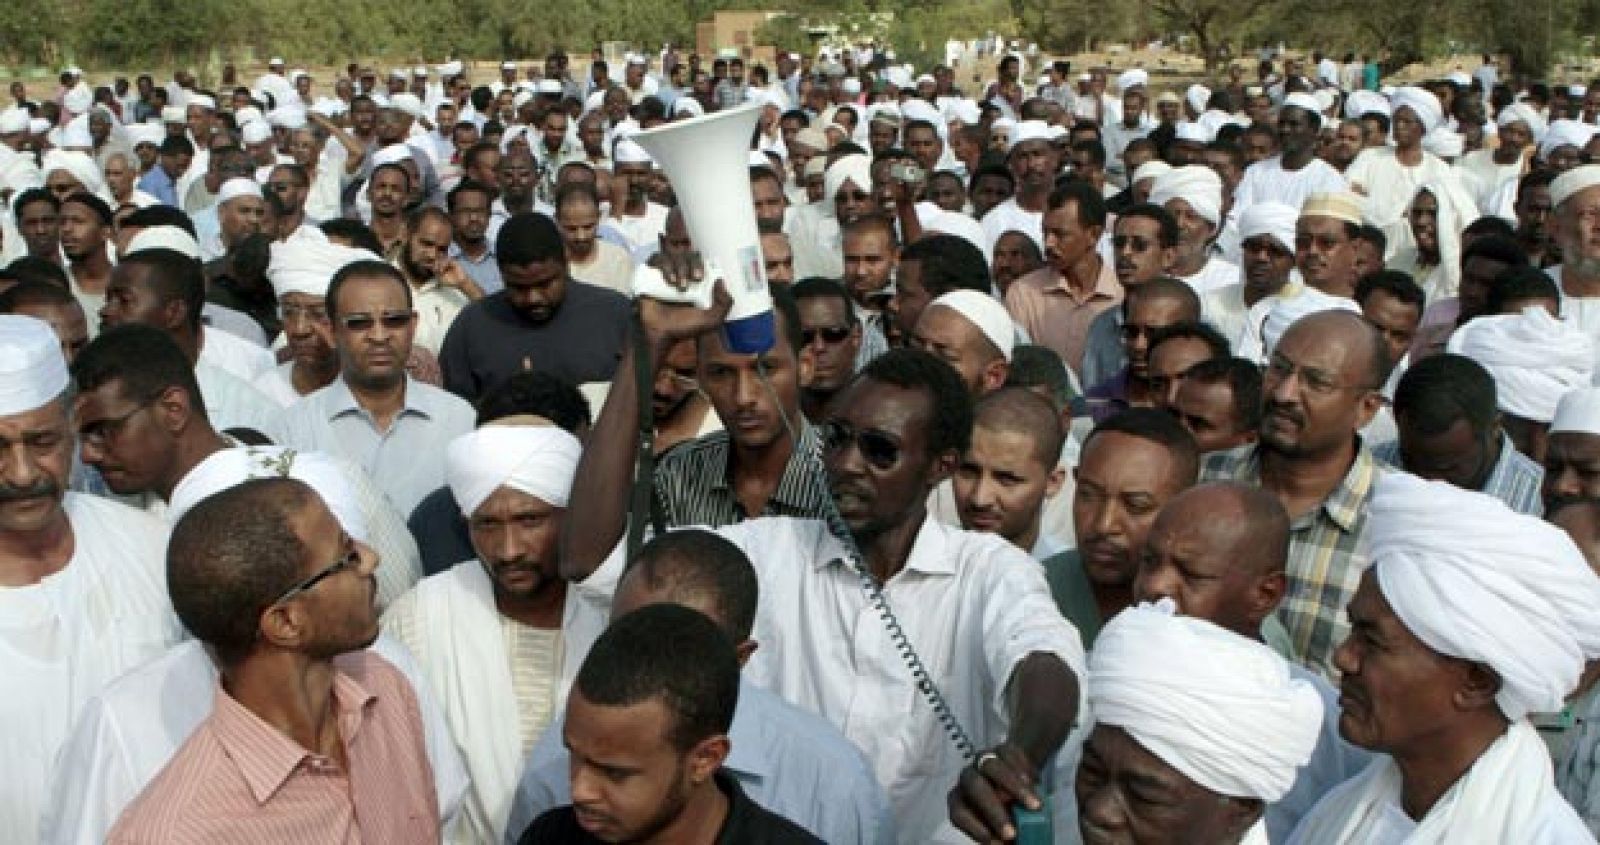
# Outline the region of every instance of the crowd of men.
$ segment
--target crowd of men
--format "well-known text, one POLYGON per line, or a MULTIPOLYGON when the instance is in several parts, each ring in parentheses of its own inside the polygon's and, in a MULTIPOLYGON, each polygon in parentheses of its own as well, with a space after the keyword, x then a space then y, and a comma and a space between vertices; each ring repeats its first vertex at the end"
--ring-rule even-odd
POLYGON ((1057 842, 1589 842, 1600 822, 1600 89, 1501 79, 1494 62, 1415 85, 1386 86, 1372 63, 1280 56, 1205 86, 1055 62, 1027 82, 1015 53, 970 88, 946 65, 922 74, 867 46, 755 62, 668 49, 572 69, 564 53, 480 79, 460 62, 318 79, 275 58, 253 82, 231 67, 208 89, 187 72, 94 88, 72 67, 50 93, 15 85, 0 118, 0 549, 0 839, 22 843, 986 842, 1011 840, 1042 815, 1057 842), (764 352, 730 342, 726 285, 703 308, 633 294, 642 267, 684 286, 706 275, 680 200, 749 188, 776 333, 764 352), (759 112, 748 155, 697 181, 659 169, 638 133, 734 108, 759 112))

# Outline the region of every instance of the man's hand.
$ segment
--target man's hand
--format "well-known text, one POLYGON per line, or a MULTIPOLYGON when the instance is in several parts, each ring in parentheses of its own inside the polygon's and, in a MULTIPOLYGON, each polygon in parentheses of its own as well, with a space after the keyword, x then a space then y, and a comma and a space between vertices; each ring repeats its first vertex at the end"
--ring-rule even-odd
POLYGON ((1020 801, 1026 809, 1035 810, 1042 806, 1034 789, 1035 767, 1019 746, 1003 743, 991 751, 981 754, 973 764, 963 769, 956 785, 949 794, 948 803, 951 823, 980 844, 1015 840, 1017 833, 1011 818, 1011 804, 1020 801))
MULTIPOLYGON (((700 309, 688 304, 665 302, 646 295, 637 296, 636 301, 644 331, 650 342, 655 359, 659 361, 671 345, 681 340, 695 337, 718 328, 722 325, 733 301, 719 279, 713 291, 712 306, 707 309, 700 309)), ((684 256, 674 258, 662 251, 651 260, 669 286, 682 291, 704 280, 704 265, 698 252, 691 252, 684 256)))
POLYGON ((448 258, 443 258, 438 266, 436 275, 443 286, 461 291, 470 300, 482 299, 483 291, 455 260, 448 258))

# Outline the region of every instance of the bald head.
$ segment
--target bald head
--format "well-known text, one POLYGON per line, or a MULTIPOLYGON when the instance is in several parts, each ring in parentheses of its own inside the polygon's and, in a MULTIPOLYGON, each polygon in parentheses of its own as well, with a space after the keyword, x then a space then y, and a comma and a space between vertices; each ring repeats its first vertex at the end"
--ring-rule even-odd
POLYGON ((1164 505, 1149 533, 1134 588, 1137 601, 1172 598, 1181 613, 1207 620, 1245 636, 1258 637, 1261 623, 1279 605, 1286 585, 1285 569, 1289 546, 1289 519, 1278 499, 1260 488, 1232 482, 1202 484, 1179 493, 1164 505))
POLYGON ((1127 290, 1125 302, 1126 314, 1136 306, 1158 303, 1171 303, 1182 315, 1178 322, 1198 322, 1201 316, 1201 302, 1194 289, 1184 282, 1170 277, 1161 276, 1127 290))
POLYGON ((1047 466, 1052 466, 1058 462, 1063 440, 1059 416, 1050 402, 1035 392, 1022 387, 1007 387, 986 396, 975 407, 974 427, 996 432, 1021 435, 1033 444, 1030 455, 1047 466))
POLYGON ((1307 315, 1294 323, 1285 333, 1279 344, 1280 348, 1292 337, 1300 338, 1315 344, 1339 345, 1348 355, 1345 377, 1357 379, 1373 389, 1378 389, 1387 380, 1391 366, 1383 336, 1360 314, 1352 311, 1330 310, 1307 315))

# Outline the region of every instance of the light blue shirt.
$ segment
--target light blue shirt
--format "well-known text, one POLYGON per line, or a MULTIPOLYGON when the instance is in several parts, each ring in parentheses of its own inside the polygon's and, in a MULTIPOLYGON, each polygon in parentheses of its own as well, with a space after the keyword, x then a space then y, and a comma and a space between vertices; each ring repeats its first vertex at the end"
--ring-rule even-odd
POLYGON ((1320 675, 1291 662, 1289 667, 1292 678, 1310 683, 1323 699, 1323 725, 1310 760, 1299 771, 1292 787, 1281 799, 1266 808, 1263 816, 1270 842, 1283 842, 1318 802, 1335 788, 1361 772, 1374 758, 1373 754, 1348 743, 1340 735, 1338 725, 1340 714, 1337 691, 1320 675))
MULTIPOLYGON (((894 843, 894 833, 886 796, 861 752, 829 724, 814 714, 799 709, 754 684, 741 680, 738 703, 729 733, 731 750, 723 766, 738 782, 749 798, 764 808, 799 825, 828 843, 894 843)), ((525 829, 542 813, 571 803, 568 754, 563 745, 564 717, 558 715, 533 747, 513 800, 506 828, 507 845, 514 845, 525 829)))
POLYGON ((298 449, 322 451, 342 457, 362 467, 400 512, 408 515, 424 497, 445 484, 445 448, 454 438, 475 429, 475 411, 465 401, 441 389, 407 378, 404 405, 385 432, 379 430, 372 415, 358 404, 342 376, 323 388, 303 398, 285 411, 286 443, 298 449))
POLYGON ((457 242, 452 241, 448 254, 479 287, 485 296, 499 292, 504 286, 498 264, 493 242, 487 244, 488 248, 482 257, 475 260, 466 255, 457 242))

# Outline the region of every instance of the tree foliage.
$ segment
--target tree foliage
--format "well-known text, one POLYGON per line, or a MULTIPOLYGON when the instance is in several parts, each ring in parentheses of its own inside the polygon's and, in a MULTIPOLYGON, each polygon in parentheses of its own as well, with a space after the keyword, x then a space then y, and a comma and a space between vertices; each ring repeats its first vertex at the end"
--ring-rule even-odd
POLYGON ((788 13, 766 30, 778 46, 801 50, 810 45, 804 26, 888 12, 882 31, 903 58, 924 66, 938 59, 946 38, 974 39, 992 32, 1038 42, 1047 52, 1079 52, 1111 41, 1188 36, 1199 52, 1214 60, 1223 50, 1270 41, 1334 52, 1389 51, 1398 63, 1454 50, 1507 52, 1521 71, 1539 76, 1554 59, 1580 49, 1600 18, 1600 0, 1445 0, 1435 3, 1382 0, 1143 0, 1111 4, 1090 0, 810 0, 803 4, 766 0, 591 0, 580 3, 528 3, 523 0, 344 0, 336 5, 322 0, 33 0, 0 4, 0 63, 12 65, 75 63, 128 70, 202 64, 213 52, 234 60, 281 52, 297 63, 343 63, 354 58, 380 58, 409 63, 439 61, 449 57, 533 57, 557 47, 580 51, 604 41, 623 41, 649 48, 666 41, 693 45, 696 24, 722 8, 767 8, 788 13))

